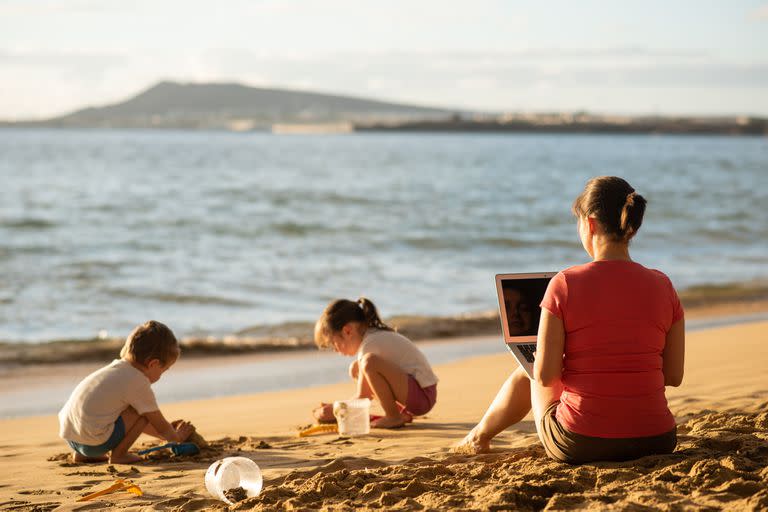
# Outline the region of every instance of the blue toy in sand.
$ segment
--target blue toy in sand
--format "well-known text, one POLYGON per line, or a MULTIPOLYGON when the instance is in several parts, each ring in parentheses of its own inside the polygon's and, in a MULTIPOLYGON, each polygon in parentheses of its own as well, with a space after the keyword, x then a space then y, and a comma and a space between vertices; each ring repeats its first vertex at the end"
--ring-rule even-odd
POLYGON ((192 455, 198 454, 200 451, 197 445, 193 443, 168 443, 163 445, 139 451, 138 454, 143 455, 156 451, 166 449, 170 449, 175 456, 192 455))

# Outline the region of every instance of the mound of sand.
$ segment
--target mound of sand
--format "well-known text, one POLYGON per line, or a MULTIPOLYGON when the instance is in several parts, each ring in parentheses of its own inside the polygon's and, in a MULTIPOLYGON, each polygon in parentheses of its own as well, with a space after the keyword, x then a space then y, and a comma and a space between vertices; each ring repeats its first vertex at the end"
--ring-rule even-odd
POLYGON ((339 459, 310 471, 294 472, 267 484, 261 496, 238 503, 236 510, 356 510, 381 508, 395 510, 480 510, 641 509, 674 510, 709 509, 759 510, 768 508, 768 413, 732 413, 704 411, 680 424, 678 449, 671 455, 653 456, 622 463, 598 463, 572 467, 548 459, 541 447, 536 445, 503 453, 474 456, 452 455, 441 460, 418 458, 401 465, 385 466, 371 459, 339 459))

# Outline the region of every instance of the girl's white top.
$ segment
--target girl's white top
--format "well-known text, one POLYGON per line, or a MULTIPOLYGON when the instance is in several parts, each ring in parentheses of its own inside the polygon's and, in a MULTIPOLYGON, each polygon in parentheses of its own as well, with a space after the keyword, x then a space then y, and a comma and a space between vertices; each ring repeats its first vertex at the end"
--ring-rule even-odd
POLYGON ((158 410, 156 399, 149 380, 146 376, 127 361, 120 359, 90 374, 77 386, 64 406, 59 413, 60 435, 63 439, 87 445, 96 446, 105 443, 112 434, 115 422, 122 412, 131 405, 139 415, 158 410))
POLYGON ((396 365, 406 373, 412 375, 422 388, 436 384, 438 380, 425 356, 415 345, 411 340, 396 332, 369 328, 364 336, 357 355, 359 362, 366 353, 374 354, 396 365))

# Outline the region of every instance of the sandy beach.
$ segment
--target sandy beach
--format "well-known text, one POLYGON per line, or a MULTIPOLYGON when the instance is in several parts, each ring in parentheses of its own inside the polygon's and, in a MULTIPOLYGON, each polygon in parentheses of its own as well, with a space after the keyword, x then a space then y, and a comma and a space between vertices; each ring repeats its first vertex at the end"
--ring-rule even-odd
MULTIPOLYGON (((266 482, 260 496, 236 504, 235 509, 276 510, 351 510, 383 508, 401 510, 555 510, 559 509, 674 510, 704 509, 757 510, 768 508, 768 333, 768 322, 754 322, 689 333, 685 379, 682 386, 666 393, 679 427, 679 444, 675 454, 622 463, 600 463, 574 467, 554 462, 545 457, 530 418, 496 438, 491 454, 472 456, 450 454, 449 447, 473 426, 515 364, 508 354, 479 356, 435 367, 441 381, 436 409, 408 427, 393 431, 374 431, 365 437, 345 438, 332 433, 299 439, 298 429, 311 423, 310 409, 319 402, 348 397, 352 386, 347 383, 304 389, 174 403, 161 406, 168 416, 189 418, 212 444, 198 456, 156 459, 132 466, 76 465, 68 460, 66 446, 57 437, 57 419, 52 415, 0 421, 0 508, 4 510, 195 510, 228 508, 208 495, 202 479, 208 466, 218 458, 235 455, 250 457, 261 467, 266 482), (78 497, 111 484, 118 477, 129 478, 145 492, 141 498, 123 491, 91 502, 76 503, 78 497)), ((138 445, 151 446, 153 441, 143 436, 138 445)))
POLYGON ((249 1, 231 2, 128 2, 0 0, 0 178, 0 511, 307 511, 334 512, 410 511, 768 512, 768 226, 764 209, 768 195, 768 0, 733 2, 386 2, 249 1))

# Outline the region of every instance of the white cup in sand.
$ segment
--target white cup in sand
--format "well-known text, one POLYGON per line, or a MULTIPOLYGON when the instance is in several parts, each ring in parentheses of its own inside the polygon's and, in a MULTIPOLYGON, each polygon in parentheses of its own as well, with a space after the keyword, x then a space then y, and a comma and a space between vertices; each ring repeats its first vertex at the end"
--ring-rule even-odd
POLYGON ((212 463, 205 474, 205 484, 208 491, 214 497, 230 505, 242 499, 258 496, 262 488, 263 480, 260 469, 256 463, 246 457, 228 457, 212 463), (232 499, 237 493, 238 488, 244 490, 245 497, 232 499))
POLYGON ((370 409, 371 401, 367 398, 335 401, 333 405, 333 412, 338 424, 338 431, 340 435, 356 436, 369 434, 370 430, 370 409))

